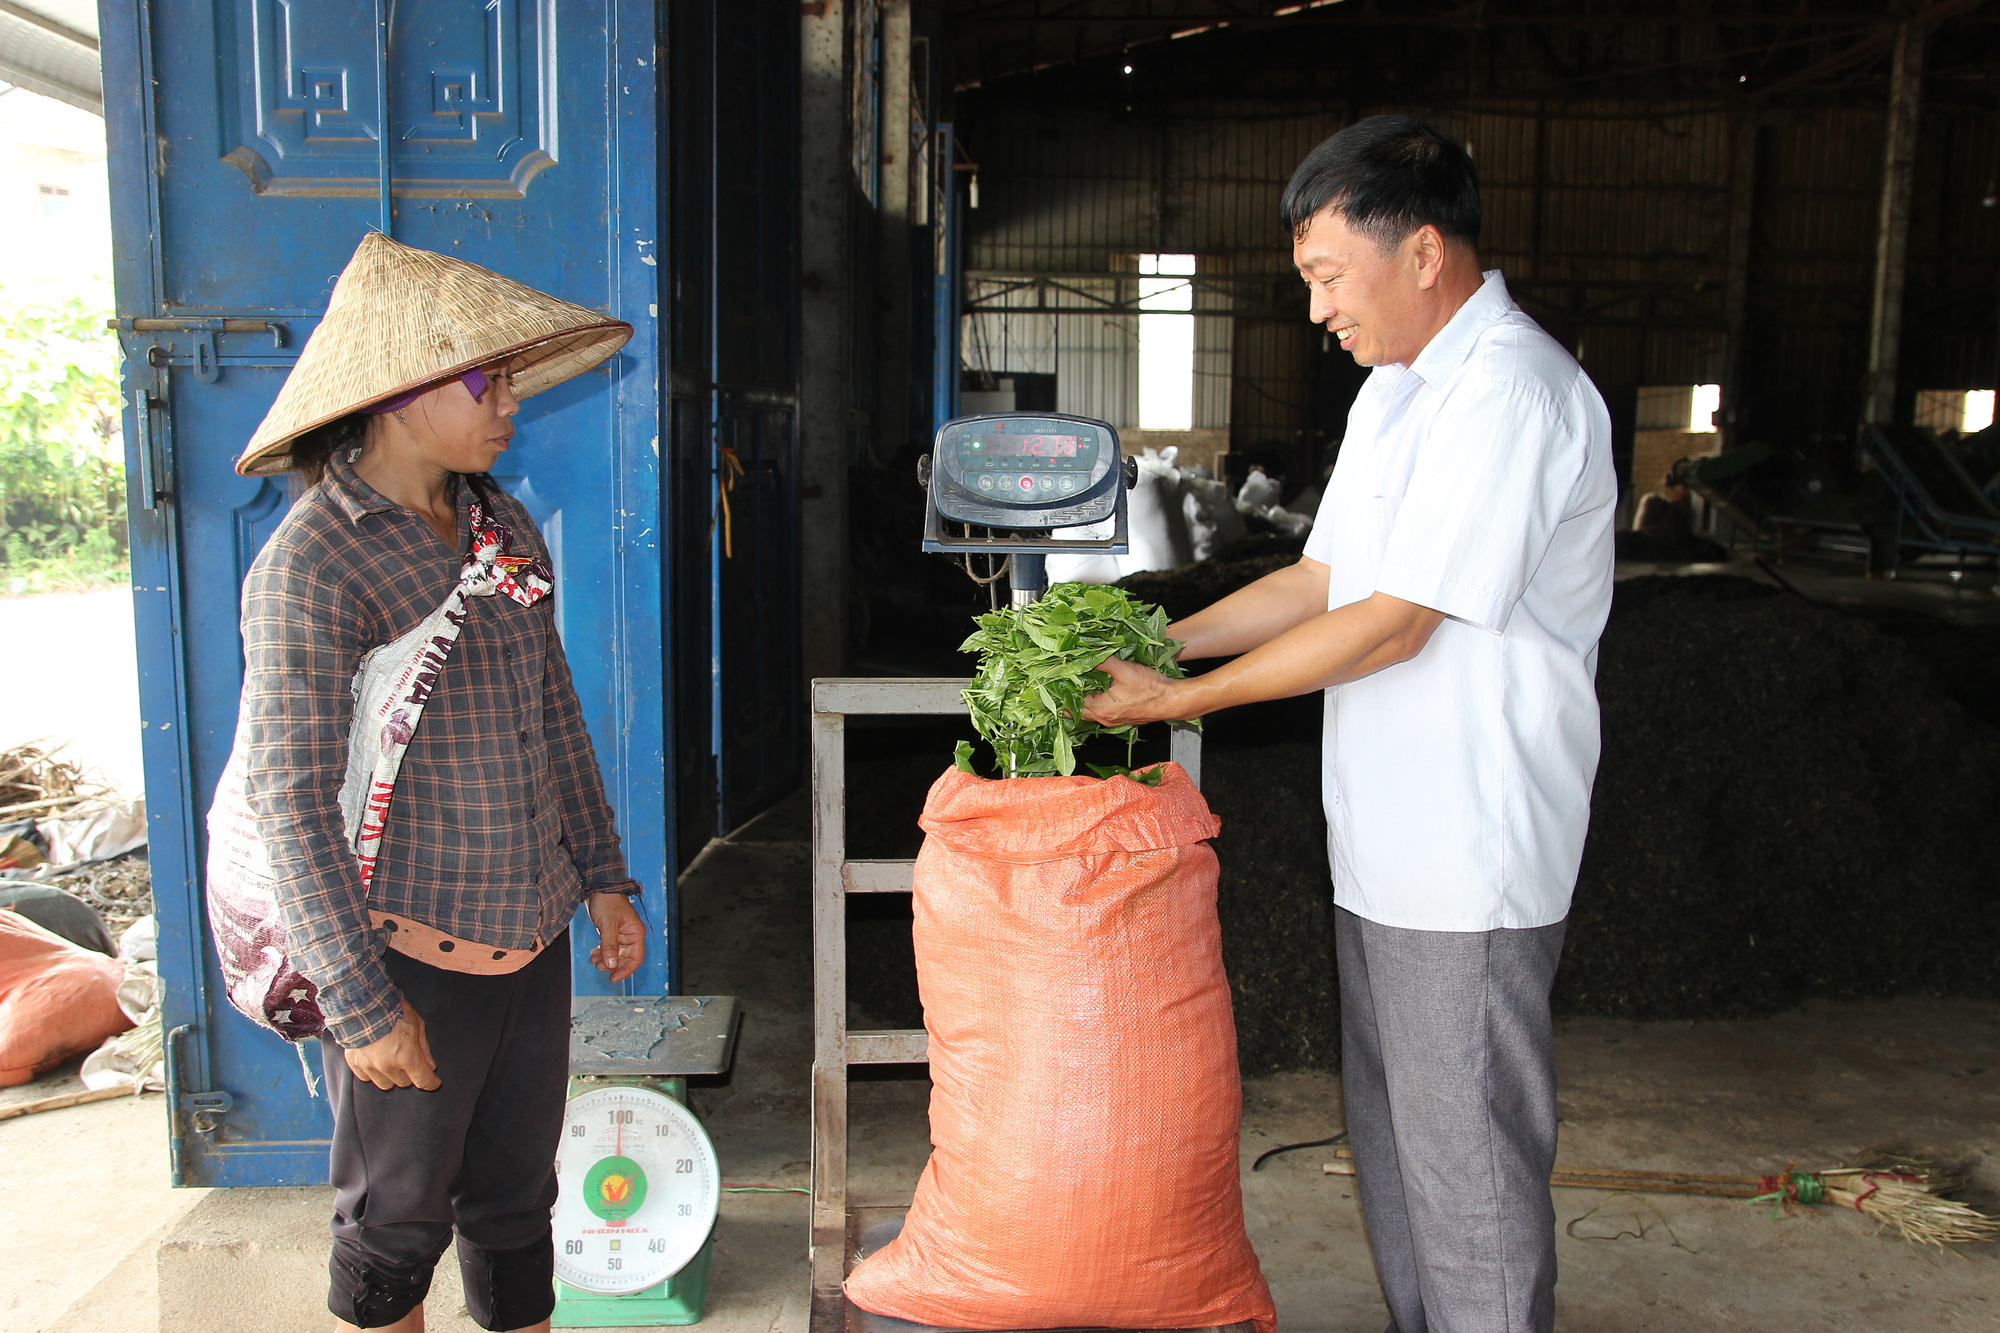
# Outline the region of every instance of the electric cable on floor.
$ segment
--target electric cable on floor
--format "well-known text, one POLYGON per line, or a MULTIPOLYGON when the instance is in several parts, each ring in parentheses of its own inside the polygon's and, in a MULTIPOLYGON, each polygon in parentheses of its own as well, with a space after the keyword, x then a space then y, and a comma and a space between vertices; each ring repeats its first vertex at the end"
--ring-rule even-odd
POLYGON ((1284 1145, 1268 1150, 1255 1159, 1251 1168, 1253 1172, 1260 1170, 1267 1160, 1278 1155, 1302 1149, 1335 1145, 1347 1139, 1348 1135, 1347 1131, 1342 1131, 1331 1137, 1319 1140, 1284 1145))

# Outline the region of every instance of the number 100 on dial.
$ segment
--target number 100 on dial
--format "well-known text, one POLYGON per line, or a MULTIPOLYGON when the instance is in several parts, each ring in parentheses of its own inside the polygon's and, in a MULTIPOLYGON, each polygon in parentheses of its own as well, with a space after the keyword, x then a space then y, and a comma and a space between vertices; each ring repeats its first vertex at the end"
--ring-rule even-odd
POLYGON ((614 1085, 583 1092, 569 1101, 556 1165, 560 1193, 554 1214, 556 1277, 571 1287, 598 1295, 620 1295, 645 1290, 674 1276, 700 1251, 714 1224, 721 1189, 714 1149, 700 1123, 680 1102, 653 1088, 614 1085))

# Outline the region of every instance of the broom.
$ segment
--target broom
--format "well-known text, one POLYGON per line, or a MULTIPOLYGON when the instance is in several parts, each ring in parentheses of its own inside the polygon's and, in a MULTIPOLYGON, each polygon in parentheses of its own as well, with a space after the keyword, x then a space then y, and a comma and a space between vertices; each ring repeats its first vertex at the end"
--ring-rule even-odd
MULTIPOLYGON (((1853 1165, 1815 1173, 1795 1170, 1795 1164, 1772 1176, 1557 1167, 1550 1176, 1553 1187, 1636 1193, 1666 1193, 1742 1199, 1756 1203, 1771 1203, 1773 1217, 1801 1206, 1830 1205, 1851 1208, 1913 1243, 1941 1246, 2000 1240, 2000 1220, 1942 1195, 1964 1182, 1947 1176, 1931 1164, 1893 1151, 1875 1150, 1853 1165)), ((1324 1174, 1353 1176, 1350 1148, 1335 1148, 1337 1161, 1324 1165, 1324 1174)))

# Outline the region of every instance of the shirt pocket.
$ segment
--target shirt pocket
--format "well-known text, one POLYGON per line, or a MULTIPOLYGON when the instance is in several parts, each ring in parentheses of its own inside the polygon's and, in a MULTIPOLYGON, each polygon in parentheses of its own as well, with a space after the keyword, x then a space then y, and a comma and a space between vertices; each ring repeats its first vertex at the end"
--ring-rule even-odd
POLYGON ((1366 498, 1362 506, 1361 562, 1366 574, 1365 588, 1357 589, 1354 596, 1346 600, 1358 600, 1369 595, 1374 591, 1402 498, 1400 494, 1393 496, 1374 495, 1366 498))

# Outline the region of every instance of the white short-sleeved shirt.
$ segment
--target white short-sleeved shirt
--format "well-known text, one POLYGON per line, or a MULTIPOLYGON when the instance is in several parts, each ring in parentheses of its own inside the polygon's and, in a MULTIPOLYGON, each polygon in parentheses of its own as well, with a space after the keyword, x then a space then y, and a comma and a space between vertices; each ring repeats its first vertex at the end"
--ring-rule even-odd
POLYGON ((1336 902, 1365 919, 1396 927, 1451 931, 1538 927, 1566 918, 1581 856, 1600 748, 1595 680, 1598 641, 1612 600, 1615 487, 1609 418, 1600 396, 1573 357, 1513 303, 1497 270, 1409 365, 1376 367, 1359 395, 1305 554, 1330 569, 1329 610, 1383 592, 1445 613, 1446 618, 1416 658, 1326 692, 1322 782, 1336 902))

